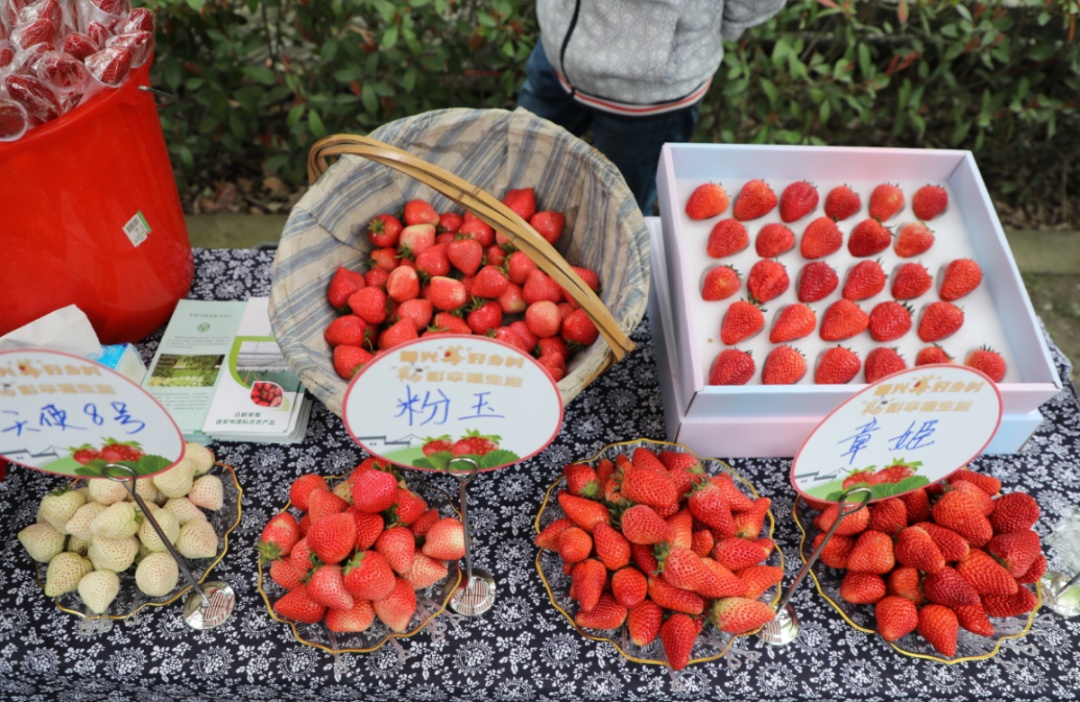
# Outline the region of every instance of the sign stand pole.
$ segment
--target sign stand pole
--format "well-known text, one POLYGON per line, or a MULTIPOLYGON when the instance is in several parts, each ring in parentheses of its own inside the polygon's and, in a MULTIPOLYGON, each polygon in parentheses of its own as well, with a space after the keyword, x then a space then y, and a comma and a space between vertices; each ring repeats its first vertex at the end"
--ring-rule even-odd
POLYGON ((843 518, 864 509, 873 495, 868 487, 853 487, 842 493, 838 501, 840 507, 837 519, 827 531, 821 542, 798 573, 794 581, 777 605, 777 616, 770 622, 763 626, 756 636, 769 645, 782 646, 791 643, 797 636, 800 626, 794 609, 789 603, 795 592, 830 540, 843 518), (855 500, 848 500, 852 495, 859 495, 855 500))
POLYGON ((463 457, 456 457, 447 464, 447 471, 458 481, 460 509, 464 531, 465 547, 465 580, 452 596, 449 605, 455 612, 464 616, 480 616, 492 608, 496 595, 496 586, 494 578, 488 573, 482 570, 473 568, 472 560, 471 527, 467 504, 467 486, 479 473, 479 464, 471 458, 463 457), (468 467, 458 470, 454 469, 455 464, 463 464, 468 467))

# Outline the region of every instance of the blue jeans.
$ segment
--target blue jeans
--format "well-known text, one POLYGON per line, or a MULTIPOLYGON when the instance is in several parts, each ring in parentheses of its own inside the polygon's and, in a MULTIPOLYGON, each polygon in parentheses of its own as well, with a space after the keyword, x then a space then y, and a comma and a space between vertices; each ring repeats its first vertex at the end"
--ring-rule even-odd
POLYGON ((656 176, 662 144, 668 142, 685 142, 691 140, 697 121, 699 104, 676 111, 650 116, 635 117, 618 115, 590 108, 576 101, 563 88, 538 39, 526 66, 526 78, 519 91, 517 105, 563 127, 576 136, 581 136, 591 125, 593 132, 593 145, 619 169, 643 213, 648 216, 653 213, 657 195, 656 176))

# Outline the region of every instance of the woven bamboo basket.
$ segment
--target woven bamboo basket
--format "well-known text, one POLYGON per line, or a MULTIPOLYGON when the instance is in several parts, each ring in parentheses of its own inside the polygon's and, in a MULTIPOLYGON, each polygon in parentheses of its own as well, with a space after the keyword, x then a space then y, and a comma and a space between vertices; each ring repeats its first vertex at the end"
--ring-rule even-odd
POLYGON ((649 237, 642 214, 617 169, 591 147, 554 124, 523 111, 449 109, 424 113, 383 125, 366 137, 340 135, 328 137, 313 145, 308 160, 309 190, 290 213, 271 272, 270 323, 288 364, 313 395, 339 416, 347 383, 334 372, 331 351, 322 334, 337 313, 326 300, 326 287, 338 265, 365 271, 372 246, 367 235, 367 223, 378 213, 400 211, 407 200, 421 197, 440 211, 467 209, 509 238, 575 299, 597 325, 601 338, 577 355, 558 385, 565 403, 571 400, 604 370, 634 348, 629 335, 642 319, 647 302, 649 279, 649 237), (564 212, 567 226, 555 248, 499 200, 509 188, 534 187, 539 208, 564 212), (596 270, 603 288, 598 298, 572 270, 569 262, 596 270))

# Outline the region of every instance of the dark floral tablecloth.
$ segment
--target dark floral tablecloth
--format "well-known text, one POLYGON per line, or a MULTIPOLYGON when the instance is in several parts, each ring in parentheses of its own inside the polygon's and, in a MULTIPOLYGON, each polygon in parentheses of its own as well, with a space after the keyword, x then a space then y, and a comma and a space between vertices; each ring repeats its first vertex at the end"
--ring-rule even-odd
MULTIPOLYGON (((1076 699, 1080 691, 1080 619, 1066 620, 1041 610, 1028 637, 1006 643, 992 660, 950 666, 902 657, 881 640, 849 628, 806 580, 792 601, 804 625, 795 642, 784 648, 767 647, 755 638, 742 638, 727 657, 673 674, 665 668, 626 663, 611 645, 584 640, 550 604, 535 570, 532 523, 545 489, 569 460, 593 455, 604 444, 640 437, 664 438, 661 403, 647 323, 633 334, 638 349, 593 383, 566 408, 564 429, 550 447, 532 460, 476 479, 470 487, 477 564, 494 574, 500 591, 492 611, 477 619, 446 617, 444 633, 427 632, 369 654, 332 655, 295 642, 288 627, 271 620, 257 591, 254 545, 267 518, 286 501, 291 479, 304 472, 344 473, 364 457, 337 417, 317 405, 304 443, 286 446, 223 442, 212 446, 221 460, 234 465, 244 490, 243 519, 232 538, 230 552, 212 574, 231 583, 239 596, 233 620, 217 629, 197 633, 182 622, 179 605, 147 609, 103 634, 84 634, 76 617, 58 611, 35 584, 31 563, 14 535, 33 520, 39 498, 61 479, 14 467, 0 486, 0 558, 0 699, 7 701, 174 700, 481 700, 842 699, 853 700, 954 699, 1076 699)), ((975 466, 1000 478, 1009 489, 1022 484, 1036 495, 1044 511, 1037 528, 1044 536, 1080 498, 1080 404, 1071 382, 1041 410, 1046 420, 1020 456, 980 457, 975 466)), ((227 300, 267 294, 272 252, 197 249, 193 298, 227 300)), ((774 500, 778 540, 785 552, 789 579, 798 571, 798 532, 790 516, 793 500, 787 460, 733 460, 732 465, 774 500)), ((1053 353, 1063 378, 1069 377, 1068 363, 1055 347, 1053 353)), ((159 333, 141 345, 149 361, 159 333)), ((1061 559, 1048 547, 1052 565, 1061 559)))

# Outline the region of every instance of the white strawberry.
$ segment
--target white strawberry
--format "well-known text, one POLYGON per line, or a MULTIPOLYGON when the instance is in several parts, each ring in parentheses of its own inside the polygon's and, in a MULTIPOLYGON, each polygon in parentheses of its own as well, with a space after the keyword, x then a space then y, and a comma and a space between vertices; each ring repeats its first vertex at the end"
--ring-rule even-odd
POLYGON ((80 597, 88 609, 95 614, 103 614, 114 600, 120 589, 120 580, 116 573, 108 570, 99 570, 85 574, 79 582, 77 588, 80 597))
POLYGON ((65 535, 47 523, 42 524, 36 523, 28 526, 18 533, 18 538, 33 560, 43 563, 48 563, 58 554, 64 550, 65 535))
POLYGON ((213 453, 206 447, 194 442, 186 442, 183 458, 191 460, 193 464, 195 475, 200 476, 208 472, 214 464, 215 461, 213 453))
POLYGON ((181 526, 193 520, 206 520, 206 514, 195 505, 186 497, 168 499, 163 508, 174 514, 181 526))
POLYGON ((120 539, 113 539, 97 536, 91 540, 87 555, 97 570, 107 570, 119 573, 129 568, 132 564, 139 548, 139 540, 133 536, 120 539))
MULTIPOLYGON (((151 507, 151 512, 156 522, 166 535, 170 544, 175 544, 179 535, 181 526, 175 515, 171 512, 163 508, 157 508, 151 507)), ((143 523, 139 526, 138 537, 150 552, 158 552, 167 551, 166 547, 148 519, 144 517, 143 523)))
POLYGON ((85 497, 80 492, 65 488, 59 488, 47 494, 41 501, 41 514, 56 530, 66 534, 65 526, 67 522, 86 501, 85 497))
MULTIPOLYGON (((136 481, 136 493, 147 503, 155 503, 164 498, 155 486, 152 478, 138 478, 136 481)), ((133 500, 129 492, 127 499, 133 500)))
POLYGON ((68 537, 67 550, 84 556, 87 554, 89 548, 90 540, 94 537, 84 537, 76 535, 71 535, 68 537))
POLYGON ((97 478, 88 480, 89 499, 107 506, 122 501, 129 496, 129 492, 125 484, 105 478, 97 478))
POLYGON ((70 552, 60 552, 49 563, 46 574, 45 596, 53 598, 75 590, 83 576, 93 570, 93 566, 90 561, 77 554, 70 552))
POLYGON ((218 546, 218 538, 212 526, 206 520, 194 520, 181 527, 179 536, 175 545, 180 554, 187 558, 197 559, 202 558, 211 558, 217 554, 218 546))
POLYGON ((195 480, 190 491, 187 496, 190 501, 197 506, 212 511, 221 509, 223 502, 223 488, 221 480, 215 475, 205 475, 195 480))
POLYGON ((163 472, 153 476, 154 485, 163 495, 169 498, 177 498, 186 496, 192 487, 195 469, 195 465, 193 461, 185 458, 180 460, 176 465, 163 472))
POLYGON ((93 536, 115 539, 119 539, 134 535, 138 531, 141 515, 131 503, 125 502, 118 502, 108 507, 95 518, 91 524, 90 529, 93 536))
POLYGON ((80 537, 85 540, 92 536, 90 529, 95 518, 107 509, 106 505, 95 502, 88 502, 79 508, 69 520, 65 526, 66 531, 71 535, 80 537))
POLYGON ((160 597, 167 594, 176 587, 179 577, 179 571, 176 561, 167 553, 150 553, 142 559, 136 570, 135 576, 137 587, 145 594, 151 597, 160 597))

